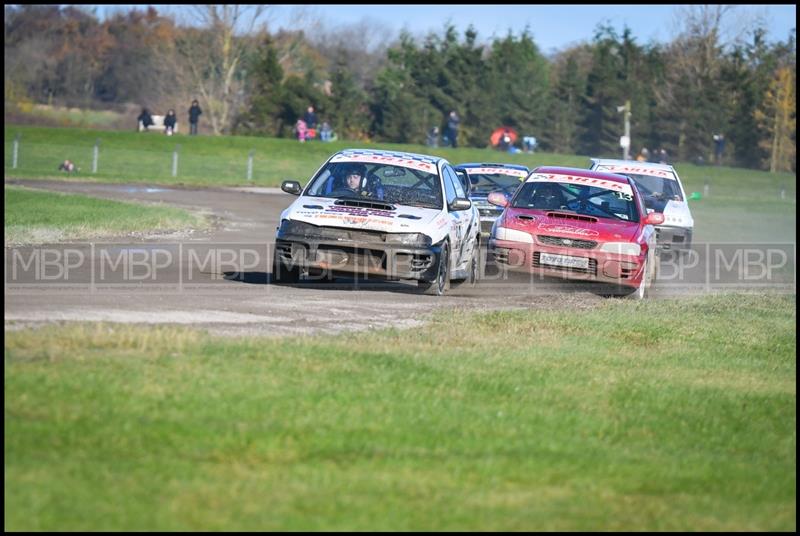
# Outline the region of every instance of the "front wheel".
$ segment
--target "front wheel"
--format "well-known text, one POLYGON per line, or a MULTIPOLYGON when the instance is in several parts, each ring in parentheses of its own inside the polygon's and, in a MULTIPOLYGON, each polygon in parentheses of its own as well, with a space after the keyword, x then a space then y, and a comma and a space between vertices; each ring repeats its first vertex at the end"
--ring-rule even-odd
POLYGON ((295 267, 289 268, 279 259, 277 251, 275 251, 273 260, 272 279, 272 283, 283 283, 294 284, 299 282, 300 276, 300 267, 295 267))
POLYGON ((643 275, 639 286, 626 296, 627 298, 635 300, 641 300, 650 296, 651 291, 655 277, 656 265, 656 261, 652 253, 648 253, 643 268, 643 275))
POLYGON ((430 282, 420 280, 417 285, 425 295, 442 296, 450 286, 449 275, 449 245, 445 242, 442 246, 436 273, 435 279, 430 282))
POLYGON ((451 282, 453 286, 459 286, 474 287, 480 277, 480 260, 479 262, 480 254, 479 245, 477 242, 476 244, 468 265, 468 276, 463 280, 451 282))

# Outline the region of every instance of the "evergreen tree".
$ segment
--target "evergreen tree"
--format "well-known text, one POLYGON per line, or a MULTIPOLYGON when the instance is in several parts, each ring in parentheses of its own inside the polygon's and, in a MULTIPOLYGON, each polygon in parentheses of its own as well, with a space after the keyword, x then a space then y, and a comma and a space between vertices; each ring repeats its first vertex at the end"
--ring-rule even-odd
POLYGON ((245 133, 257 133, 269 136, 277 136, 283 131, 284 121, 281 117, 281 106, 284 99, 283 80, 283 70, 278 61, 277 52, 270 37, 266 36, 255 58, 252 62, 252 72, 249 92, 251 96, 249 106, 246 111, 237 119, 235 131, 245 133))

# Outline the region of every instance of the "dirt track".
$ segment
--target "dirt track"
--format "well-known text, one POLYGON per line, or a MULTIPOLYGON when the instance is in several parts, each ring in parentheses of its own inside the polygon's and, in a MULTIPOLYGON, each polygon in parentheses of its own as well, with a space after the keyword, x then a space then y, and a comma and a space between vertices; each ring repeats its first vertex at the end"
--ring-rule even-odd
MULTIPOLYGON (((473 310, 521 308, 591 308, 605 301, 586 284, 566 284, 560 281, 538 281, 517 277, 510 280, 488 280, 471 289, 453 289, 443 298, 419 295, 413 282, 367 283, 339 278, 333 286, 310 283, 294 286, 270 285, 271 249, 280 213, 294 198, 275 189, 209 189, 88 183, 32 181, 6 181, 10 184, 67 192, 81 193, 111 199, 165 203, 213 214, 216 224, 212 231, 145 237, 128 237, 69 245, 75 257, 88 260, 70 272, 70 286, 40 279, 33 268, 24 273, 12 272, 12 264, 38 248, 14 248, 18 256, 12 259, 6 247, 5 308, 6 330, 63 321, 106 321, 157 324, 175 324, 202 327, 219 334, 277 335, 318 333, 391 326, 411 327, 424 321, 432 311, 442 308, 473 310), (121 252, 136 252, 156 262, 153 268, 154 279, 98 279, 98 266, 121 252), (215 260, 209 251, 224 251, 233 254, 232 266, 228 258, 215 260), (195 270, 186 271, 192 260, 209 260, 195 270), (172 259, 172 263, 161 267, 158 259, 172 259)), ((696 270, 680 280, 658 281, 653 298, 717 291, 696 270)))

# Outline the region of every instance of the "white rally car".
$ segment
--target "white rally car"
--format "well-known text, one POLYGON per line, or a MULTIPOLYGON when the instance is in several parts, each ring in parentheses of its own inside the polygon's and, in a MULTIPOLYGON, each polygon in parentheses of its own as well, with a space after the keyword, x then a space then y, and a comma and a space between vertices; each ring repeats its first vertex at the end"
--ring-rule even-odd
POLYGON ((659 212, 664 214, 665 220, 663 224, 656 226, 658 248, 665 250, 687 250, 691 248, 694 223, 687 201, 686 195, 679 177, 673 166, 666 164, 610 159, 600 159, 592 158, 590 170, 603 171, 629 176, 634 182, 644 198, 645 206, 648 212, 659 212))
POLYGON ((273 263, 273 282, 298 282, 303 272, 314 278, 329 279, 338 274, 395 280, 414 279, 426 294, 442 295, 453 281, 474 284, 480 272, 479 259, 480 222, 478 211, 469 200, 451 164, 442 158, 402 152, 360 149, 348 149, 336 153, 327 160, 304 188, 297 181, 284 181, 281 187, 285 192, 300 196, 281 214, 273 263))

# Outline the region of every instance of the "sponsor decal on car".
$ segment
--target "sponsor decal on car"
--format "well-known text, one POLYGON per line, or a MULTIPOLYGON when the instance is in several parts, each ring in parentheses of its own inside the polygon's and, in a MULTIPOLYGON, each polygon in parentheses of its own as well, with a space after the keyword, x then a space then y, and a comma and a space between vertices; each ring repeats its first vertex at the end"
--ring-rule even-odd
POLYGON ((629 184, 612 181, 603 179, 556 174, 534 174, 526 182, 564 182, 572 184, 578 184, 603 188, 614 191, 624 192, 632 196, 633 192, 629 184))
POLYGON ((437 173, 437 168, 435 164, 418 159, 386 155, 372 154, 361 154, 352 153, 336 155, 332 158, 330 162, 348 162, 371 163, 377 163, 394 165, 422 171, 433 174, 437 173))
POLYGON ((469 174, 500 174, 519 177, 523 177, 527 176, 527 172, 524 170, 510 168, 494 167, 480 167, 476 168, 465 168, 465 171, 469 174))
POLYGON ((595 230, 577 227, 569 225, 541 223, 538 226, 539 229, 553 233, 561 233, 572 234, 582 236, 598 236, 599 232, 595 230))
POLYGON ((628 173, 633 174, 655 176, 669 179, 676 180, 675 176, 671 171, 631 165, 600 165, 595 169, 598 171, 607 171, 617 173, 628 173))

